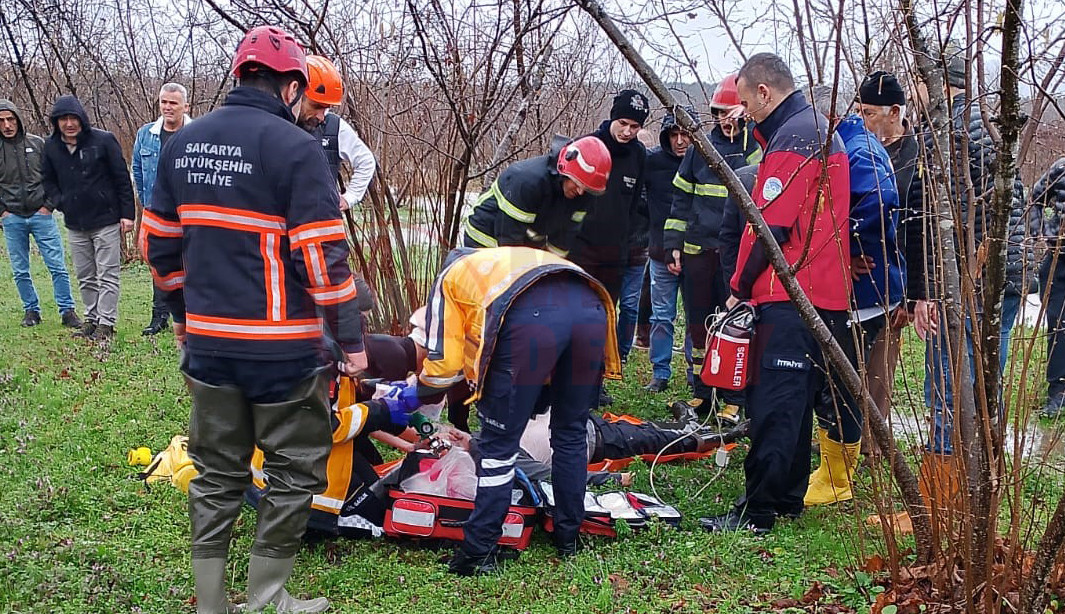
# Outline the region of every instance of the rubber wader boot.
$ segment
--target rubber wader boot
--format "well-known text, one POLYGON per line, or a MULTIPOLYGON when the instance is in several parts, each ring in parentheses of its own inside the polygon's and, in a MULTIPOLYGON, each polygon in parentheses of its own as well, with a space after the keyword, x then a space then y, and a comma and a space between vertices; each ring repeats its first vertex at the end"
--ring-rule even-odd
POLYGON ((313 613, 325 611, 329 606, 328 600, 322 597, 303 601, 292 597, 284 587, 293 569, 295 558, 277 559, 255 555, 251 555, 248 574, 248 599, 246 611, 259 612, 269 605, 275 605, 277 613, 313 613))
POLYGON ((192 559, 192 564, 195 580, 195 587, 197 614, 235 614, 238 610, 227 599, 225 586, 226 558, 211 558, 209 559, 192 559))
POLYGON ((846 444, 835 441, 828 435, 828 431, 818 427, 821 462, 816 471, 811 475, 804 501, 805 506, 823 505, 846 501, 853 499, 852 480, 859 459, 860 441, 852 444, 846 444))

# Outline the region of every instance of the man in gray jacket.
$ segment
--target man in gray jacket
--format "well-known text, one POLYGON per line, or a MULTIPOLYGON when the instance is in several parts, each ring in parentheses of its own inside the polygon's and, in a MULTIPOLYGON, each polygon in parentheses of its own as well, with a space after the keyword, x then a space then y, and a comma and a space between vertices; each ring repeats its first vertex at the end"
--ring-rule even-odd
POLYGON ((81 323, 76 313, 67 270, 65 265, 63 244, 57 224, 52 215, 55 205, 48 200, 41 182, 41 159, 44 143, 41 137, 27 133, 15 104, 8 100, 0 100, 0 214, 15 283, 23 304, 24 317, 20 325, 30 327, 41 323, 39 298, 30 275, 29 252, 29 238, 33 236, 52 279, 54 298, 64 326, 79 328, 81 323))

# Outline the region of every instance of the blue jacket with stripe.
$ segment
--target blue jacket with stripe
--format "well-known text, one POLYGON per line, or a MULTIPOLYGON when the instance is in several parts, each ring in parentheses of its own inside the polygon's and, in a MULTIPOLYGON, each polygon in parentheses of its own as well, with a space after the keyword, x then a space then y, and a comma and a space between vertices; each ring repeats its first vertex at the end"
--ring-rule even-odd
POLYGON ((338 194, 320 143, 293 123, 290 110, 276 97, 255 89, 237 86, 227 97, 222 107, 174 134, 162 149, 153 197, 144 212, 141 246, 157 287, 164 291, 176 322, 186 322, 188 351, 232 358, 281 361, 320 353, 323 323, 345 353, 362 351, 362 334, 354 281, 348 262, 348 244, 340 215, 338 194))

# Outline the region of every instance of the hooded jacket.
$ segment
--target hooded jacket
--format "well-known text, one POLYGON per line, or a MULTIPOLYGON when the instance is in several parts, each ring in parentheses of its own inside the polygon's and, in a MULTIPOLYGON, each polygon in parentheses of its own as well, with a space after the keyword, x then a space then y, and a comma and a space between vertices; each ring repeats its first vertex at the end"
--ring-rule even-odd
POLYGON ((571 199, 565 197, 557 167, 557 161, 563 143, 558 143, 548 154, 515 162, 505 169, 487 190, 479 197, 465 223, 466 247, 524 246, 544 249, 563 257, 568 255, 573 245, 574 238, 591 202, 591 195, 584 195, 571 199))
POLYGON ((162 149, 154 192, 142 219, 141 247, 157 287, 164 291, 175 322, 186 322, 188 351, 228 358, 281 361, 319 354, 322 349, 323 324, 344 353, 360 352, 363 347, 357 289, 348 264, 349 247, 339 208, 339 196, 320 143, 294 124, 291 111, 279 98, 253 88, 237 87, 229 93, 222 107, 175 132, 162 149))
MULTIPOLYGON (((665 224, 664 245, 666 251, 679 250, 687 254, 698 254, 708 249, 720 249, 719 234, 725 202, 728 196, 728 192, 723 182, 695 148, 691 147, 686 153, 674 179, 674 185, 679 189, 674 199, 670 215, 665 224)), ((746 127, 742 128, 733 140, 726 137, 719 126, 715 126, 708 136, 711 144, 734 170, 761 161, 762 149, 746 127)))
POLYGON ((17 120, 17 132, 13 138, 0 138, 0 213, 7 212, 24 217, 30 217, 43 206, 53 211, 54 207, 49 201, 41 181, 41 165, 44 147, 44 139, 36 135, 27 134, 20 114, 15 104, 8 100, 0 99, 0 111, 11 111, 17 120))
POLYGON ((872 259, 872 271, 859 276, 854 282, 853 290, 856 309, 885 308, 903 301, 903 282, 906 270, 897 242, 897 228, 899 213, 899 198, 893 175, 890 157, 875 135, 868 131, 859 115, 851 114, 842 119, 836 129, 844 142, 849 161, 851 201, 850 218, 850 253, 851 257, 864 256, 872 259))
MULTIPOLYGON (((849 308, 851 288, 849 246, 846 242, 850 203, 849 167, 845 147, 837 133, 826 143, 829 130, 827 119, 812 108, 801 91, 794 91, 766 118, 754 128, 754 135, 766 153, 758 168, 753 198, 788 262, 796 269, 795 278, 815 307, 831 311, 844 311, 849 308), (828 178, 822 181, 822 170, 828 178)), ((730 282, 732 292, 737 298, 759 304, 790 300, 749 224, 742 234, 737 260, 737 269, 730 282)))
POLYGON ((660 134, 660 146, 653 148, 648 154, 646 162, 644 179, 645 183, 645 192, 649 221, 648 247, 649 257, 661 263, 667 260, 663 244, 663 230, 678 188, 672 183, 683 158, 674 153, 669 137, 671 130, 676 124, 674 116, 670 114, 663 119, 660 134))
POLYGON ((1065 215, 1065 156, 1052 163, 1050 167, 1034 184, 1031 193, 1031 203, 1034 209, 1043 209, 1045 222, 1042 227, 1042 235, 1045 239, 1049 248, 1060 253, 1065 252, 1065 239, 1062 235, 1062 220, 1065 215))
POLYGON ((573 258, 575 262, 627 265, 632 237, 632 226, 640 214, 644 177, 644 169, 647 153, 645 147, 635 138, 627 143, 618 143, 610 133, 611 120, 605 120, 598 129, 590 135, 599 138, 606 146, 610 154, 612 163, 605 193, 595 197, 575 239, 573 258))
MULTIPOLYGON (((968 141, 969 180, 972 185, 975 202, 970 202, 968 187, 963 178, 948 173, 948 190, 954 202, 958 203, 958 218, 955 228, 971 229, 975 250, 982 245, 990 218, 984 206, 993 196, 996 153, 989 133, 983 123, 977 108, 969 103, 966 94, 959 94, 951 102, 951 151, 946 153, 947 164, 960 159, 965 135, 968 141)), ((1026 248, 1029 239, 1037 232, 1042 219, 1025 211, 1024 187, 1018 175, 1014 179, 1012 202, 1007 231, 1006 278, 1005 292, 1012 294, 1026 294, 1035 287, 1036 266, 1034 250, 1026 248)), ((935 193, 924 194, 925 169, 914 177, 912 191, 919 191, 923 200, 927 241, 927 292, 933 296, 941 292, 939 285, 942 281, 941 265, 935 257, 932 247, 939 242, 940 226, 934 222, 937 208, 931 201, 935 193)), ((923 162, 925 167, 936 164, 932 130, 927 130, 923 145, 924 149, 923 162)), ((968 237, 955 235, 956 245, 960 248, 968 237)))
POLYGON ((75 96, 65 95, 56 100, 50 115, 53 132, 45 144, 42 168, 42 181, 49 199, 63 213, 66 226, 71 230, 88 231, 119 223, 120 219, 135 219, 135 205, 130 175, 118 141, 112 133, 91 127, 88 116, 79 100, 75 96), (58 127, 58 119, 66 115, 76 115, 82 123, 74 153, 70 152, 58 127))

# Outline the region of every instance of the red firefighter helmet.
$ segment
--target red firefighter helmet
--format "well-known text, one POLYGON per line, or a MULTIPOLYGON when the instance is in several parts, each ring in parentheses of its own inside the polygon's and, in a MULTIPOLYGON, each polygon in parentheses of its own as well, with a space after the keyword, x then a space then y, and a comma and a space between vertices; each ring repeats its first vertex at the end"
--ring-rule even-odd
POLYGON ((305 90, 305 95, 309 100, 323 105, 334 106, 341 104, 344 92, 341 75, 333 63, 325 57, 317 55, 308 55, 306 59, 308 74, 308 84, 305 90))
POLYGON ((610 154, 603 142, 594 136, 587 136, 576 140, 563 147, 559 154, 557 165, 558 173, 572 180, 589 192, 598 195, 605 191, 612 163, 610 154))
POLYGON ((724 78, 718 85, 712 97, 710 105, 712 110, 717 111, 723 111, 730 115, 738 109, 741 105, 737 87, 738 74, 734 73, 724 78))
POLYGON ((232 73, 239 79, 244 71, 256 65, 262 66, 279 73, 298 72, 304 84, 308 82, 307 62, 304 50, 292 35, 276 27, 270 26, 259 26, 248 31, 238 46, 232 62, 232 73))

